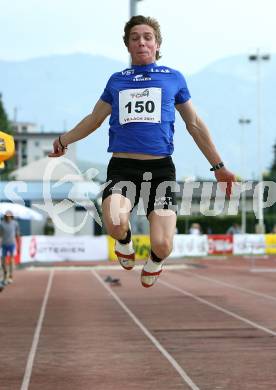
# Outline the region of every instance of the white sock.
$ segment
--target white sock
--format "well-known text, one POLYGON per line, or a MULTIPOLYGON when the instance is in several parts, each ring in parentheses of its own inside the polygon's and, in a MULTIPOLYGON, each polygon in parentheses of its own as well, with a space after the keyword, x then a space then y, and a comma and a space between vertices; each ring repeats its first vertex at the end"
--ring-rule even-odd
POLYGON ((147 272, 158 272, 162 267, 163 261, 159 262, 155 262, 150 258, 149 258, 146 263, 143 269, 147 272))

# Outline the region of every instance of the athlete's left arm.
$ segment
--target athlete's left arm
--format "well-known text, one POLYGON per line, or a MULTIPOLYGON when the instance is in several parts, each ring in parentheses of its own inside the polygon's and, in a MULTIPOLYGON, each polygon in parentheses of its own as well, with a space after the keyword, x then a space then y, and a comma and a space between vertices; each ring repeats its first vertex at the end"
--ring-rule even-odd
MULTIPOLYGON (((222 160, 211 138, 210 132, 205 124, 202 119, 198 116, 194 107, 190 99, 187 102, 176 105, 176 108, 180 114, 186 125, 187 130, 193 138, 199 148, 211 165, 213 166, 217 164, 222 161, 222 160)), ((227 195, 231 195, 231 190, 232 182, 236 181, 235 175, 224 167, 223 167, 213 172, 218 182, 227 182, 227 195)))

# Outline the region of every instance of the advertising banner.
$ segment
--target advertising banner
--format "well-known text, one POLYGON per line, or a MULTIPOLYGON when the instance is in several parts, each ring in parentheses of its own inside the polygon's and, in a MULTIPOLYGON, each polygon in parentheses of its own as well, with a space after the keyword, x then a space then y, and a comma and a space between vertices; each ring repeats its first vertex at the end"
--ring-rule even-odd
POLYGON ((266 234, 265 236, 264 234, 265 240, 265 253, 270 254, 276 254, 276 234, 266 234))
POLYGON ((208 254, 216 255, 220 255, 222 254, 224 255, 233 253, 233 236, 231 235, 219 235, 211 234, 213 235, 208 235, 208 254))
POLYGON ((264 254, 265 252, 265 239, 263 234, 238 234, 233 236, 233 249, 234 255, 259 254, 264 254))
MULTIPOLYGON (((84 261, 117 260, 114 250, 115 240, 108 236, 90 237, 92 236, 23 236, 17 246, 16 263, 24 263, 36 261, 43 262, 74 261, 84 261)), ((189 256, 226 255, 233 254, 237 255, 256 254, 276 254, 276 234, 253 234, 221 235, 185 235, 180 234, 174 236, 173 250, 169 258, 179 258, 189 256)), ((137 260, 143 260, 147 259, 150 253, 150 240, 148 235, 132 235, 137 260)))
POLYGON ((107 260, 108 256, 108 248, 106 236, 93 237, 89 236, 22 236, 21 253, 21 263, 37 261, 46 262, 69 261, 92 261, 107 260))
POLYGON ((206 256, 208 253, 208 240, 206 235, 190 235, 180 234, 174 236, 173 249, 172 254, 168 257, 173 258, 177 258, 185 256, 206 256))

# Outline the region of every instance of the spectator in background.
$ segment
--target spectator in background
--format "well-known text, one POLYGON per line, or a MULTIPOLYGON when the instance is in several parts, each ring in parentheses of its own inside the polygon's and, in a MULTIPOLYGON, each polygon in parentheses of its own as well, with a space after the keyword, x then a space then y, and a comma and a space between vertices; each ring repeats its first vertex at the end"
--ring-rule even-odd
POLYGON ((44 235, 54 235, 55 231, 54 225, 52 219, 49 217, 48 217, 45 223, 44 230, 44 235))
POLYGON ((198 235, 202 234, 201 233, 201 227, 199 223, 193 223, 190 228, 189 230, 189 234, 198 235))
POLYGON ((227 231, 226 230, 226 234, 234 235, 237 234, 241 234, 241 229, 239 224, 235 223, 230 227, 229 227, 227 231))
POLYGON ((273 227, 271 232, 272 234, 276 234, 276 225, 273 226, 275 227, 273 227))
POLYGON ((13 282, 14 257, 16 246, 16 240, 20 235, 18 222, 13 219, 13 212, 7 211, 4 216, 4 220, 0 223, 0 236, 2 240, 1 244, 2 248, 1 263, 3 271, 3 285, 9 284, 13 282), (7 261, 9 255, 9 265, 7 261))

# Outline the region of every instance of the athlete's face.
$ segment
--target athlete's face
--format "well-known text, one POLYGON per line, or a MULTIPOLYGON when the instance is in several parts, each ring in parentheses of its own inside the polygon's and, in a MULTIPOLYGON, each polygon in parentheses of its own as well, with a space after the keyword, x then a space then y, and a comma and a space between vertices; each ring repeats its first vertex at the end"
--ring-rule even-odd
POLYGON ((131 56, 133 65, 140 65, 149 64, 155 62, 156 56, 156 51, 159 50, 159 46, 156 40, 153 28, 147 25, 137 25, 131 28, 129 37, 128 50, 131 56))

